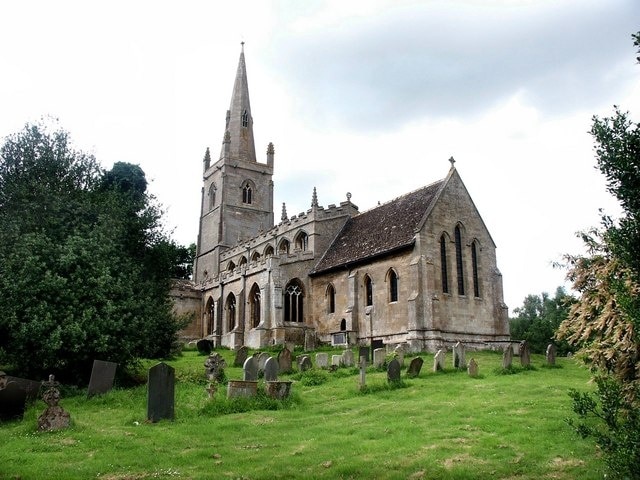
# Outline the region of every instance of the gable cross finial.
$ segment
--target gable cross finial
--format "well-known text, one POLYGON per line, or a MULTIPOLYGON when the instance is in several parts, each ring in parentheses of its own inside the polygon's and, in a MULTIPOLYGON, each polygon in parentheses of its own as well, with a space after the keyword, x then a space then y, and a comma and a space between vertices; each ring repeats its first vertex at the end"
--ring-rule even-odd
POLYGON ((455 160, 452 155, 449 159, 450 164, 451 162, 451 167, 453 168, 456 161, 455 160))

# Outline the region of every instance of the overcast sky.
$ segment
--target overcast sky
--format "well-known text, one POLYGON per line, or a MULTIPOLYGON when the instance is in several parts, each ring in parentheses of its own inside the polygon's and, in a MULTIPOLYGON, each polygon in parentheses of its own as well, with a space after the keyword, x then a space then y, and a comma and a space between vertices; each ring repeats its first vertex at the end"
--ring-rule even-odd
POLYGON ((574 232, 599 224, 599 207, 614 215, 619 211, 596 167, 589 130, 593 114, 607 116, 617 103, 636 120, 640 114, 640 72, 630 34, 640 30, 640 4, 637 0, 437 1, 210 1, 20 1, 0 3, 0 138, 45 115, 56 116, 81 149, 93 152, 106 169, 118 160, 141 165, 151 183, 150 189, 167 210, 166 222, 178 243, 196 242, 204 150, 209 146, 215 158, 219 152, 242 40, 245 50, 258 159, 265 162, 267 142, 275 143, 275 219, 279 219, 283 201, 290 217, 309 208, 314 185, 321 205, 343 202, 348 191, 362 211, 446 176, 451 156, 497 245, 498 265, 503 275, 505 299, 512 311, 528 294, 551 293, 564 282, 565 272, 551 267, 564 253, 582 250, 574 232))

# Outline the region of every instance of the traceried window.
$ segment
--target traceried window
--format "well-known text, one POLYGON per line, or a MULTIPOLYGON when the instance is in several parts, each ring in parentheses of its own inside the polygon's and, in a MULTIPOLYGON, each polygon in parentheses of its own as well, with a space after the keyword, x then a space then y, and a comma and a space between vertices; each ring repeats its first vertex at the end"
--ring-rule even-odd
POLYGON ((286 287, 284 295, 284 320, 288 322, 295 322, 302 323, 304 318, 304 312, 303 308, 304 294, 301 283, 297 279, 293 279, 286 287))
POLYGON ((474 295, 478 299, 480 296, 480 291, 478 269, 478 265, 477 242, 474 241, 471 245, 472 265, 472 272, 474 295))
POLYGON ((242 192, 242 202, 245 204, 252 204, 252 189, 251 185, 247 182, 243 185, 242 192))
POLYGON ((301 232, 296 236, 295 243, 295 248, 303 251, 307 251, 308 249, 308 236, 305 232, 301 232))
POLYGON ((327 313, 331 314, 335 313, 335 289, 332 284, 328 284, 326 292, 327 304, 327 313))
POLYGON ((284 239, 282 239, 279 245, 278 250, 279 254, 288 254, 290 249, 290 245, 288 240, 284 239))
POLYGON ((252 287, 249 295, 251 324, 253 328, 257 327, 259 325, 261 317, 261 304, 260 306, 261 297, 260 290, 257 284, 254 283, 252 287))
POLYGON ((215 184, 211 184, 210 188, 209 189, 209 209, 213 209, 215 205, 217 188, 215 184))
POLYGON ((389 302, 398 302, 398 278, 394 269, 390 269, 387 276, 388 280, 389 290, 389 302))
POLYGON ((245 109, 242 114, 241 117, 242 128, 243 127, 248 127, 249 125, 249 118, 247 110, 245 109))
POLYGON ((206 305, 205 310, 207 316, 205 336, 214 333, 215 323, 214 325, 215 315, 215 304, 212 298, 209 298, 206 305))
POLYGON ((231 261, 228 263, 227 270, 229 271, 233 271, 235 269, 235 265, 233 261, 231 261))
POLYGON ((446 294, 449 293, 448 270, 447 242, 447 237, 443 234, 440 238, 440 250, 441 270, 441 274, 442 292, 446 294))
POLYGON ((247 258, 244 256, 242 256, 239 261, 239 262, 238 266, 241 267, 246 265, 247 263, 247 258))
POLYGON ((274 248, 270 245, 269 245, 265 248, 264 255, 265 257, 269 257, 274 255, 274 248))
POLYGON ((373 289, 372 282, 371 278, 367 275, 366 275, 364 280, 365 290, 365 306, 372 306, 373 304, 373 289))
POLYGON ((230 293, 227 298, 225 306, 228 332, 232 331, 236 325, 236 299, 234 294, 230 293))
POLYGON ((464 273, 463 264, 462 240, 460 227, 456 226, 454 231, 455 237, 456 261, 457 282, 458 292, 459 295, 465 295, 464 273))
POLYGON ((260 256, 259 252, 255 251, 257 252, 253 252, 251 256, 251 261, 254 262, 258 262, 260 260, 260 256))

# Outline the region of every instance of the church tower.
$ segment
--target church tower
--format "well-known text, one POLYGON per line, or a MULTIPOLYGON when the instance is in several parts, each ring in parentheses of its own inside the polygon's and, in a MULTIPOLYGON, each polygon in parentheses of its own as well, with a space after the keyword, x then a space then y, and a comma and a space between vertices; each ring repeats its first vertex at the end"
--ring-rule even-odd
POLYGON ((255 236, 261 231, 265 231, 273 227, 273 163, 274 151, 272 143, 268 146, 266 163, 257 162, 253 130, 253 118, 251 112, 243 41, 231 99, 230 107, 226 114, 226 124, 219 159, 213 163, 210 151, 207 147, 203 162, 203 184, 197 255, 195 265, 195 280, 198 284, 208 277, 216 276, 224 267, 218 264, 221 252, 255 236))

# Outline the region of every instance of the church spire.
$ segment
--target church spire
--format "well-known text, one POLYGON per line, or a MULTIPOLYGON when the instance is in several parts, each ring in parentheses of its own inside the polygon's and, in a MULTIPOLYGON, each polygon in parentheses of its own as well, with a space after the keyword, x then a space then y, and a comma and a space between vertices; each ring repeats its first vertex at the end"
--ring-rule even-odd
POLYGON ((242 46, 229 109, 226 118, 226 125, 220 157, 231 160, 241 160, 245 161, 256 162, 256 157, 253 132, 253 122, 250 105, 248 85, 244 53, 244 42, 242 42, 242 46))

